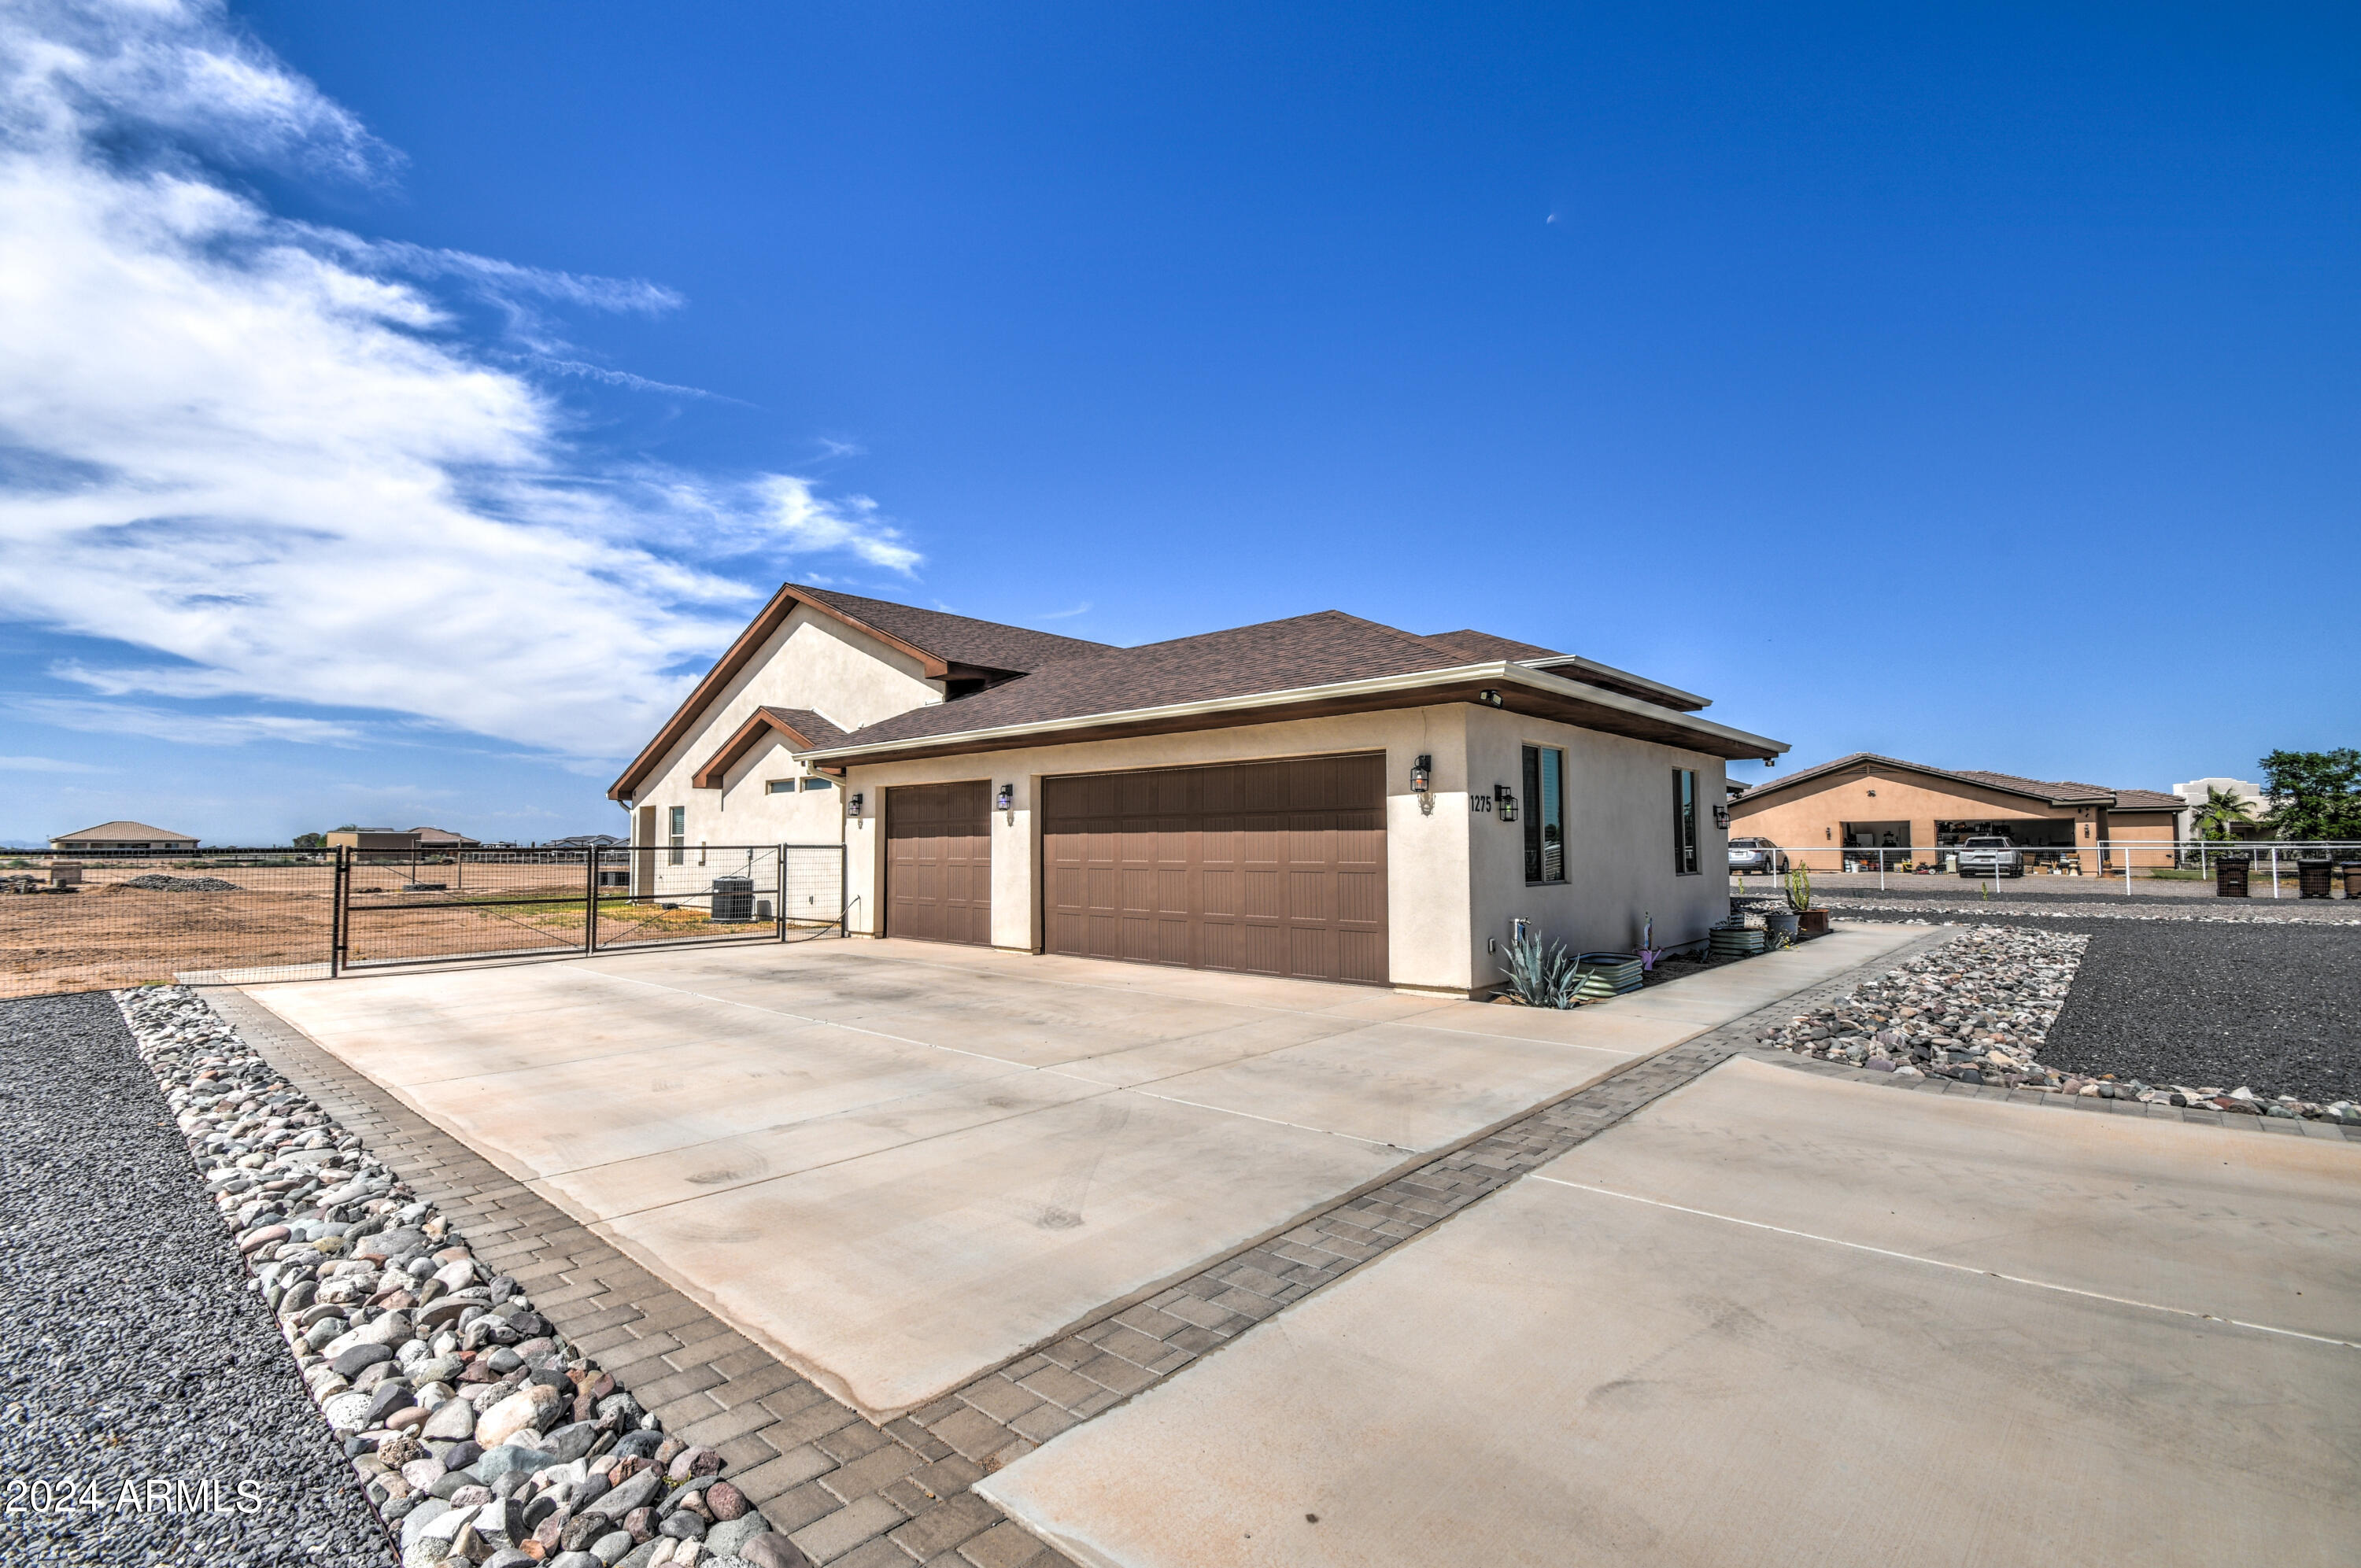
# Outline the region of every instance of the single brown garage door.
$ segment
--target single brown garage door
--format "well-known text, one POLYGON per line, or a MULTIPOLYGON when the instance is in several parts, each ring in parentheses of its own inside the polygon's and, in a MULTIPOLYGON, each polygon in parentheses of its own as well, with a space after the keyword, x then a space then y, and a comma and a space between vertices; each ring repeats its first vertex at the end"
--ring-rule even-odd
POLYGON ((989 784, 974 782, 888 789, 885 793, 885 825, 889 862, 887 870, 888 936, 983 945, 990 943, 990 898, 989 784))
POLYGON ((1050 952, 1325 980, 1383 983, 1388 973, 1384 760, 1381 754, 1355 755, 1049 779, 1043 784, 1044 853, 1049 885, 1044 941, 1050 952))

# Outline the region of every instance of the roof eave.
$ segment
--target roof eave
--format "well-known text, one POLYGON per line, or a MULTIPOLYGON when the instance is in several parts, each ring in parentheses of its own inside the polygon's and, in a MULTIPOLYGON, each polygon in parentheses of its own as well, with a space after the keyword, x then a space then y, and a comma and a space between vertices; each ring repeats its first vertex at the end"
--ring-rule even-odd
MULTIPOLYGON (((1027 743, 1052 742, 1079 731, 1167 731, 1196 728, 1188 719, 1249 723, 1267 714, 1272 722, 1288 718, 1287 709, 1318 706, 1374 710, 1407 705, 1391 699, 1427 692, 1437 701, 1473 701, 1473 690, 1460 696, 1455 687, 1523 686, 1543 696, 1568 699, 1630 717, 1648 726, 1679 731, 1686 740, 1711 742, 1692 748, 1727 757, 1771 757, 1788 750, 1788 744, 1510 662, 1488 662, 1393 675, 1187 703, 1106 712, 871 743, 834 746, 796 752, 804 761, 838 766, 904 757, 1005 750, 1027 743)), ((1076 738, 1117 738, 1104 733, 1076 738)), ((1226 727, 1224 723, 1208 722, 1202 728, 1226 727)))

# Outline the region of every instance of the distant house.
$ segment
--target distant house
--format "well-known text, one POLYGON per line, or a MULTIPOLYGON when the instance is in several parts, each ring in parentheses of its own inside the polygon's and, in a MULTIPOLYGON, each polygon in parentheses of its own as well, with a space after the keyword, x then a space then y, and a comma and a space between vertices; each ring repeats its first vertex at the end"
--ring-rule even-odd
POLYGON ((1887 863, 1933 863, 1947 869, 1958 847, 1969 837, 2004 836, 2020 847, 2044 851, 2032 860, 2060 864, 2070 861, 2087 874, 2121 867, 2126 855, 2136 868, 2171 866, 2182 799, 2175 794, 2041 780, 1993 772, 1947 770, 1869 753, 1855 753, 1752 788, 1730 805, 1731 833, 1762 838, 1790 850, 1822 851, 1796 857, 1815 870, 1873 869, 1879 858, 1863 850, 1904 850, 1887 863))
POLYGON ((333 849, 340 848, 375 853, 412 853, 421 848, 417 830, 355 828, 332 830, 325 835, 325 847, 333 849))
POLYGON ((195 838, 133 821, 118 820, 50 839, 51 850, 69 852, 163 852, 194 850, 198 845, 195 838))
POLYGON ((457 833, 432 827, 416 827, 408 831, 416 838, 420 848, 429 850, 449 850, 477 849, 481 847, 478 841, 457 833))
POLYGON ((2201 837, 2195 820, 2208 801, 2210 792, 2218 789, 2246 803, 2252 817, 2247 824, 2230 828, 2230 837, 2238 839, 2270 838, 2272 831, 2260 821, 2273 807, 2274 803, 2254 782, 2219 776, 2194 780, 2176 784, 2172 793, 2186 804, 2179 815, 2180 838, 2192 840, 2201 837))

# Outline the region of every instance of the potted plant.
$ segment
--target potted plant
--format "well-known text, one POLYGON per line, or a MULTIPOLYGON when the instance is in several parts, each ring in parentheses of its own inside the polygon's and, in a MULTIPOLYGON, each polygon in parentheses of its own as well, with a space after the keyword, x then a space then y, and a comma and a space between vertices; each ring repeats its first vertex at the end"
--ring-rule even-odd
POLYGON ((1826 934, 1828 924, 1828 911, 1824 907, 1814 907, 1808 868, 1798 861, 1790 867, 1784 879, 1784 896, 1803 935, 1811 936, 1826 934))

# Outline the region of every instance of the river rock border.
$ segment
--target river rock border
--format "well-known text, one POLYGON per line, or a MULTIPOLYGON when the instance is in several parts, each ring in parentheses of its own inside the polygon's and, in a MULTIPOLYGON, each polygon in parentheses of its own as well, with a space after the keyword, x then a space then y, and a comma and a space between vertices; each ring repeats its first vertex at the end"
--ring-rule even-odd
POLYGON ((2193 1086, 2071 1074, 2043 1065, 2037 1057, 2064 1003, 2090 939, 2087 936, 2003 927, 1969 928, 1952 942, 1916 957, 1848 993, 1758 1033, 1758 1046, 1908 1078, 1938 1076, 1974 1084, 2282 1118, 2301 1118, 2361 1128, 2361 1106, 2345 1100, 2323 1105, 2289 1095, 2262 1099, 2246 1087, 2193 1086))
POLYGON ((112 992, 249 1271, 248 1288, 266 1298, 311 1392, 407 1568, 465 1563, 489 1568, 803 1568, 809 1561, 724 1478, 721 1454, 663 1432, 661 1421, 533 1310, 528 1292, 475 1258, 465 1239, 311 1099, 287 1081, 192 990, 172 985, 112 992))

